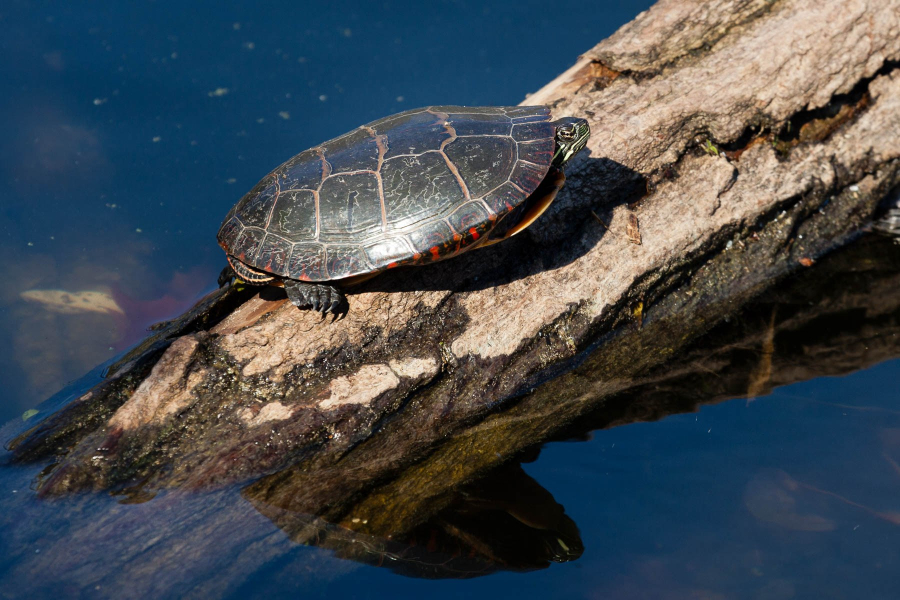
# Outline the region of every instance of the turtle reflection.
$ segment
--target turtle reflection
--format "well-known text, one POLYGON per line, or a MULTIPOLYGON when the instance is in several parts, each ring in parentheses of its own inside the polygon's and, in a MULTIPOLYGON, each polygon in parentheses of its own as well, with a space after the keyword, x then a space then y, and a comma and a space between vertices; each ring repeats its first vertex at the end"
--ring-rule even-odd
POLYGON ((276 474, 244 490, 243 495, 259 511, 286 533, 294 542, 333 550, 338 557, 389 569, 401 575, 426 578, 471 578, 502 571, 528 571, 546 568, 553 562, 564 562, 579 559, 584 549, 577 526, 551 494, 514 463, 497 469, 489 475, 454 492, 448 502, 434 503, 445 507, 434 514, 422 516, 413 522, 400 517, 383 521, 391 523, 389 530, 368 531, 369 522, 347 516, 351 528, 330 523, 319 517, 294 511, 291 507, 268 502, 267 498, 290 498, 290 486, 304 484, 301 478, 276 474), (272 485, 278 488, 275 494, 272 485))

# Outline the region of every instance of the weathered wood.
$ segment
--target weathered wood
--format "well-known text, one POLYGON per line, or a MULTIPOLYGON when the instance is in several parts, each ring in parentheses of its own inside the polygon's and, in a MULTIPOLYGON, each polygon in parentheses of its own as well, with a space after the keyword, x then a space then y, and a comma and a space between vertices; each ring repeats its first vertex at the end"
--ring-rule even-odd
MULTIPOLYGON (((60 462, 39 485, 44 494, 129 487, 207 489, 289 471, 302 474, 302 492, 281 499, 299 511, 341 521, 346 505, 333 499, 354 497, 418 463, 423 477, 441 477, 453 485, 498 464, 496 456, 548 437, 589 408, 575 397, 550 411, 557 397, 543 397, 541 384, 603 352, 590 388, 592 398, 617 393, 633 378, 665 362, 775 280, 808 265, 856 237, 871 221, 879 201, 900 182, 900 8, 899 0, 661 2, 588 53, 569 73, 526 101, 551 103, 556 115, 587 115, 591 121, 590 155, 571 165, 563 194, 535 226, 510 241, 437 265, 389 273, 363 285, 349 297, 349 315, 334 323, 276 300, 254 297, 217 325, 175 337, 146 377, 139 360, 118 370, 117 384, 98 388, 11 443, 14 460, 31 461, 57 455, 60 462), (484 445, 444 444, 448 438, 492 426, 499 412, 510 415, 484 445), (452 451, 436 471, 422 458, 452 451), (641 233, 638 246, 625 231, 636 218, 641 233)), ((408 493, 420 480, 407 476, 389 495, 408 493)), ((365 492, 372 514, 387 500, 365 492)))
POLYGON ((766 392, 770 388, 818 376, 843 374, 900 354, 900 245, 871 237, 829 256, 809 270, 761 293, 753 303, 732 315, 664 365, 647 370, 632 381, 612 380, 609 373, 655 353, 645 336, 665 332, 666 324, 624 328, 574 369, 543 386, 508 410, 496 412, 475 426, 461 429, 418 463, 393 471, 389 461, 402 462, 387 444, 371 444, 348 455, 342 467, 313 473, 298 464, 245 487, 204 493, 169 490, 153 498, 139 489, 119 490, 115 499, 103 494, 78 494, 52 502, 36 503, 25 493, 0 495, 1 546, 8 543, 3 582, 19 596, 45 597, 62 589, 96 590, 97 597, 146 596, 210 597, 224 595, 252 579, 256 588, 282 566, 298 565, 290 581, 327 580, 353 568, 352 563, 333 560, 329 552, 310 553, 295 561, 297 543, 320 546, 340 558, 388 568, 406 575, 425 577, 473 577, 501 570, 523 570, 545 567, 549 560, 573 560, 603 540, 580 540, 576 526, 548 491, 522 474, 518 461, 533 459, 541 448, 528 440, 581 437, 590 431, 696 410, 700 404, 766 392), (327 510, 314 514, 304 512, 307 486, 319 477, 354 477, 360 472, 390 474, 347 496, 336 485, 327 510), (561 428, 575 412, 581 417, 561 428))

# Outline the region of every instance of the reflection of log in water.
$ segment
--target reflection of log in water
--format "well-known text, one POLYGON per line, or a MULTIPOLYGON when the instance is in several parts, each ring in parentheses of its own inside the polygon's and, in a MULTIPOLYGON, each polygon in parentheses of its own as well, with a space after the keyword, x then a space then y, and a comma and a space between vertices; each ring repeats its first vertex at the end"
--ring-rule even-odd
MULTIPOLYGON (((275 475, 275 494, 270 481, 264 480, 245 489, 241 494, 289 535, 292 541, 334 550, 337 556, 387 568, 403 575, 434 578, 441 577, 465 578, 484 575, 501 570, 521 571, 545 568, 552 562, 563 562, 577 559, 584 550, 577 527, 548 491, 523 472, 517 463, 498 468, 486 477, 453 491, 446 507, 420 524, 395 522, 392 530, 369 535, 331 524, 315 516, 294 511, 290 504, 290 497, 303 495, 294 485, 304 485, 301 479, 275 475), (269 497, 287 505, 270 504, 269 497)), ((347 515, 351 526, 369 524, 366 519, 347 515)))
POLYGON ((575 423, 574 428, 594 429, 636 420, 649 420, 675 412, 690 411, 696 404, 765 394, 776 387, 819 377, 846 374, 897 356, 900 352, 900 294, 900 247, 881 237, 869 237, 785 283, 765 291, 739 313, 728 318, 695 345, 685 349, 675 358, 630 383, 628 389, 608 400, 606 406, 621 406, 622 414, 618 416, 595 414, 586 417, 587 422, 575 423))
MULTIPOLYGON (((387 481, 349 497, 334 496, 323 513, 344 527, 338 536, 327 522, 304 513, 308 496, 304 489, 316 475, 298 467, 267 477, 244 490, 243 495, 298 542, 334 548, 340 556, 391 567, 399 572, 421 576, 464 576, 443 552, 412 554, 409 562, 402 560, 411 547, 395 541, 420 539, 425 531, 434 537, 448 521, 443 515, 457 511, 467 485, 482 489, 516 490, 509 474, 519 475, 506 464, 510 457, 540 452, 534 441, 581 438, 589 431, 693 411, 701 404, 764 394, 779 386, 818 377, 845 374, 900 355, 900 247, 883 238, 869 237, 787 282, 771 288, 669 362, 648 371, 612 393, 607 393, 606 366, 620 359, 609 348, 631 349, 635 339, 648 333, 634 329, 617 342, 591 355, 581 366, 538 389, 512 409, 490 416, 484 423, 448 441, 430 456, 387 481), (488 473, 471 485, 472 456, 487 456, 488 473), (520 429, 543 431, 544 439, 497 437, 497 433, 520 429), (567 426, 561 416, 577 403, 586 413, 567 426), (387 547, 401 548, 386 562, 387 547), (370 540, 393 540, 390 544, 370 540)), ((577 538, 577 530, 549 495, 542 502, 522 501, 519 506, 548 507, 539 519, 547 522, 531 532, 563 548, 577 538)), ((748 508, 770 521, 790 520, 794 526, 808 530, 828 529, 827 521, 813 515, 801 518, 770 499, 761 499, 758 486, 748 489, 748 508)), ((469 576, 502 568, 524 568, 532 562, 498 559, 487 540, 467 547, 479 559, 465 562, 469 576)), ((484 540, 503 538, 502 523, 494 522, 478 536, 484 540)), ((545 552, 530 555, 532 559, 555 560, 545 552)), ((350 457, 345 469, 364 468, 350 457)), ((548 493, 532 487, 531 499, 548 493)), ((467 539, 451 536, 451 548, 467 539)), ((568 561, 580 555, 580 544, 577 551, 564 556, 568 561)), ((515 509, 506 508, 508 516, 515 517, 515 509)), ((495 499, 491 508, 504 506, 495 499)), ((384 464, 382 455, 373 464, 384 464)))

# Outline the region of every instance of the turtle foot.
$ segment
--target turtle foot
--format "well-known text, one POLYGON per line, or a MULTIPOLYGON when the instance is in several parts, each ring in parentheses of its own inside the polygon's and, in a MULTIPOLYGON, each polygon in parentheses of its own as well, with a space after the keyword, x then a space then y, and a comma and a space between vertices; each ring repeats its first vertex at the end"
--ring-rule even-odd
POLYGON ((284 287, 288 297, 293 304, 301 309, 310 309, 320 312, 324 315, 330 313, 336 315, 346 312, 346 300, 343 294, 333 286, 314 283, 309 283, 288 279, 284 279, 284 287))
POLYGON ((219 288, 225 287, 227 285, 233 280, 236 279, 236 274, 230 264, 228 264, 223 268, 218 277, 217 281, 219 288))

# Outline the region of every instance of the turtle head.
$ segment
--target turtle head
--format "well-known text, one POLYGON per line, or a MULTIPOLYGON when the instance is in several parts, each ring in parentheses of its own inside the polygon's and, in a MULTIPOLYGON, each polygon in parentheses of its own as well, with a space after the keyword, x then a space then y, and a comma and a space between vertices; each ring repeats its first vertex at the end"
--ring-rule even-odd
POLYGON ((590 128, 586 119, 573 117, 566 117, 553 122, 556 130, 555 140, 556 144, 555 152, 552 161, 552 166, 561 167, 584 148, 590 136, 590 128))

